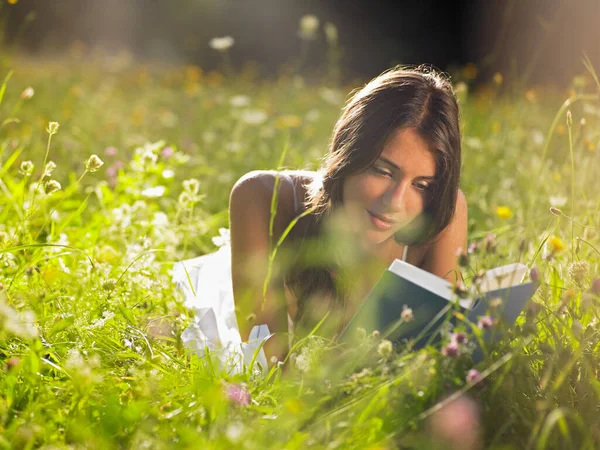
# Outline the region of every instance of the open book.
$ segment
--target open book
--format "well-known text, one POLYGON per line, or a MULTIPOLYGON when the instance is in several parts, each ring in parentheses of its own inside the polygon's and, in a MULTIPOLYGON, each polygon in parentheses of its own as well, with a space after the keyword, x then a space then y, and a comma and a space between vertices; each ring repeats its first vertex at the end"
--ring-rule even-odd
MULTIPOLYGON (((413 340, 416 349, 436 339, 436 334, 444 321, 451 317, 451 323, 457 323, 455 312, 459 312, 468 320, 475 323, 490 310, 490 301, 495 299, 496 305, 494 319, 503 321, 508 326, 513 324, 537 289, 537 285, 532 282, 522 283, 527 273, 527 266, 517 263, 503 266, 487 271, 477 291, 473 291, 467 299, 461 299, 456 303, 452 288, 452 283, 397 258, 384 273, 340 335, 339 341, 348 341, 358 334, 358 329, 362 328, 368 333, 378 330, 381 336, 393 342, 395 346, 400 345, 406 340, 413 340), (399 322, 404 308, 411 308, 413 320, 399 322)), ((484 339, 489 339, 491 333, 487 332, 484 339)))

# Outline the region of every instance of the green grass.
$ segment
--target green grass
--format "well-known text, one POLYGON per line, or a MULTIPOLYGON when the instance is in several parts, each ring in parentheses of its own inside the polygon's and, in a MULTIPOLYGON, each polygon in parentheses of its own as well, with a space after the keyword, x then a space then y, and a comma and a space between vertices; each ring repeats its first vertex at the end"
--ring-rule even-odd
POLYGON ((600 185, 596 179, 600 164, 600 87, 589 73, 562 90, 539 87, 522 93, 503 85, 487 85, 475 92, 460 92, 463 133, 463 170, 461 187, 469 203, 469 242, 480 243, 464 274, 516 261, 538 267, 542 285, 534 297, 537 307, 521 317, 511 333, 477 368, 482 374, 479 384, 466 383, 467 372, 473 368, 468 351, 456 358, 444 357, 439 348, 389 355, 375 338, 342 357, 315 333, 299 344, 297 369, 282 375, 275 366, 265 378, 249 371, 232 377, 219 371, 215 361, 199 358, 184 349, 179 336, 192 319, 170 279, 173 262, 217 250, 211 239, 228 223, 227 207, 230 189, 240 176, 253 169, 317 168, 347 93, 360 84, 339 86, 308 84, 299 76, 281 76, 269 82, 256 79, 250 69, 227 78, 192 67, 141 66, 70 59, 37 61, 15 57, 5 61, 0 78, 15 70, 0 91, 0 357, 0 447, 5 448, 334 448, 449 448, 448 441, 436 442, 431 436, 442 435, 440 422, 452 423, 439 409, 456 397, 480 405, 482 441, 486 448, 596 448, 600 445, 599 298, 590 291, 592 280, 600 278, 600 185), (252 399, 247 407, 237 405, 225 392, 226 383, 245 386, 252 399), (95 153, 105 162, 97 171, 85 163, 95 153), (57 163, 49 177, 41 178, 45 160, 57 163), (46 195, 50 178, 59 182, 61 189, 46 195), (24 100, 20 95, 29 85, 35 89, 33 97, 24 100), (61 124, 52 137, 46 130, 50 121, 61 124), (549 210, 552 202, 567 213, 554 216, 549 210))

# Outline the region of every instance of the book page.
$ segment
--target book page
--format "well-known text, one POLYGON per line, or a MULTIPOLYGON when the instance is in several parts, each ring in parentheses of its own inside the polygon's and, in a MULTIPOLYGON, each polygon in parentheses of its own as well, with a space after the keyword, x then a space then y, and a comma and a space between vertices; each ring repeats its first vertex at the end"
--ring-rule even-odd
POLYGON ((519 284, 525 277, 527 270, 527 266, 519 263, 514 263, 508 265, 500 266, 487 271, 484 277, 480 288, 483 293, 498 289, 510 287, 519 284))

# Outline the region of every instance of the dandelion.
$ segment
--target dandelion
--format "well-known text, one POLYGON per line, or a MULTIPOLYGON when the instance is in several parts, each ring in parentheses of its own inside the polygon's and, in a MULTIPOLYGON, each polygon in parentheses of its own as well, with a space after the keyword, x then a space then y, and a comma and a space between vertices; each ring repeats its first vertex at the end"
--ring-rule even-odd
POLYGON ((55 180, 49 180, 45 185, 45 193, 48 195, 61 189, 61 186, 59 182, 55 180))
POLYGON ((220 52, 225 52, 234 45, 235 41, 233 37, 229 36, 225 36, 223 37, 215 37, 210 40, 209 44, 211 48, 220 52))
POLYGON ((589 270, 589 264, 585 261, 573 261, 568 267, 568 275, 571 280, 576 284, 580 286, 584 283, 587 277, 589 270))
POLYGON ((384 339, 379 344, 377 348, 378 353, 383 359, 388 360, 392 354, 393 350, 393 346, 391 342, 391 341, 384 339))
POLYGON ((477 383, 481 378, 481 374, 478 370, 474 369, 470 369, 467 373, 466 377, 466 381, 469 383, 477 383))
POLYGON ((479 319, 478 323, 478 327, 483 330, 489 329, 490 328, 494 325, 494 321, 492 317, 488 316, 483 316, 479 319))
POLYGON ((404 304, 402 310, 401 315, 401 319, 407 322, 414 320, 413 310, 405 305, 404 304))
POLYGON ((48 126, 47 126, 46 130, 50 136, 51 136, 57 133, 59 128, 59 123, 57 122, 49 122, 48 126))
POLYGON ((553 253, 559 252, 565 249, 565 244, 560 237, 553 235, 548 240, 553 253))
POLYGON ((315 39, 316 35, 319 25, 319 20, 316 16, 312 15, 304 15, 300 20, 300 28, 299 35, 302 39, 311 40, 315 39))
POLYGON ((27 100, 33 97, 34 95, 34 90, 32 87, 28 87, 21 93, 20 98, 24 100, 27 100))
POLYGON ((457 343, 453 341, 452 341, 442 349, 442 355, 446 357, 455 357, 457 356, 459 352, 459 348, 457 343))
POLYGON ((92 173, 97 171, 104 163, 96 154, 92 154, 88 159, 85 164, 86 166, 86 171, 92 173))
POLYGON ((32 173, 34 168, 34 164, 29 160, 25 161, 23 161, 20 166, 20 174, 24 176, 30 176, 32 173))
POLYGON ((511 218, 513 214, 510 208, 506 206, 498 206, 496 209, 496 215, 500 218, 504 220, 511 218))

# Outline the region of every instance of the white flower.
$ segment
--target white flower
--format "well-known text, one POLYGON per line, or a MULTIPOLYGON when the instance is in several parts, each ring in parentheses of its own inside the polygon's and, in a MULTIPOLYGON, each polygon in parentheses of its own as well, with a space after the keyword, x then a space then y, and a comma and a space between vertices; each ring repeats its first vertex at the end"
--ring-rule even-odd
POLYGON ((541 146, 544 142, 545 137, 543 133, 539 130, 536 129, 531 131, 530 136, 533 143, 538 146, 541 146))
POLYGON ((243 95, 236 95, 238 96, 231 97, 230 100, 230 105, 234 107, 239 108, 247 106, 250 104, 250 97, 243 95))
POLYGON ((161 212, 155 212, 152 221, 152 225, 156 227, 166 227, 170 224, 168 217, 165 213, 161 212))
POLYGON ((51 176, 53 171, 57 166, 53 161, 49 161, 46 165, 44 170, 44 174, 43 177, 49 177, 51 176))
POLYGON ((241 115, 241 119, 244 123, 252 125, 259 125, 263 123, 267 120, 267 115, 264 111, 260 110, 245 110, 241 115))
POLYGON ((550 196, 549 201, 551 206, 559 208, 565 206, 565 205, 567 201, 567 197, 558 195, 556 196, 550 196))
POLYGON ((216 246, 221 247, 230 243, 230 230, 225 228, 220 228, 219 231, 219 236, 212 237, 212 241, 216 246))
POLYGON ((162 177, 165 179, 169 179, 174 177, 174 171, 170 169, 164 169, 162 173, 162 177))
POLYGON ((34 89, 31 87, 27 87, 21 94, 21 98, 25 100, 32 98, 34 95, 34 89))
POLYGON ((209 43, 210 47, 218 51, 225 51, 234 45, 235 41, 231 36, 226 36, 222 37, 216 37, 211 39, 209 43))
POLYGON ((299 34, 301 38, 310 40, 316 38, 316 32, 319 26, 319 20, 316 16, 312 15, 304 15, 300 20, 300 29, 299 34))
POLYGON ((162 197, 164 194, 166 189, 164 186, 160 185, 158 186, 152 187, 144 189, 141 193, 142 196, 149 198, 155 198, 162 197))

